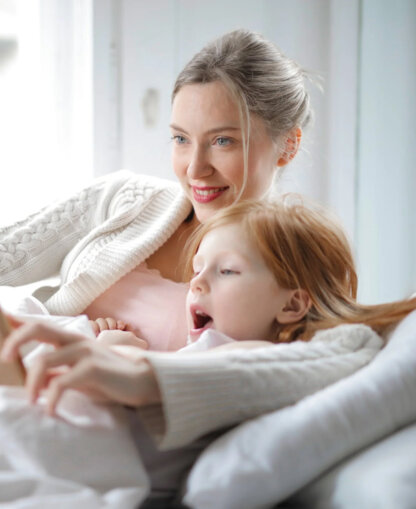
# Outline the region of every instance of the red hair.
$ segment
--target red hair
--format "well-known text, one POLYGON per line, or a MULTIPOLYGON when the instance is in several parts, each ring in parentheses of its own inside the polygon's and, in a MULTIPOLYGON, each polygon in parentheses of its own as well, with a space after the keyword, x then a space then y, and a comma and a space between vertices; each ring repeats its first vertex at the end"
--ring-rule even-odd
POLYGON ((365 323, 379 333, 400 320, 410 312, 416 308, 416 298, 397 302, 370 306, 362 305, 356 302, 357 286, 357 276, 352 252, 347 238, 342 228, 330 214, 317 206, 306 206, 301 198, 294 195, 287 195, 275 202, 243 201, 221 210, 199 228, 191 240, 188 268, 188 277, 190 274, 191 260, 197 251, 202 238, 210 231, 220 226, 237 223, 243 227, 246 233, 258 250, 280 286, 289 289, 303 289, 309 294, 312 304, 304 318, 295 324, 281 324, 276 342, 288 342, 296 339, 309 340, 317 330, 331 327, 344 323, 365 323))

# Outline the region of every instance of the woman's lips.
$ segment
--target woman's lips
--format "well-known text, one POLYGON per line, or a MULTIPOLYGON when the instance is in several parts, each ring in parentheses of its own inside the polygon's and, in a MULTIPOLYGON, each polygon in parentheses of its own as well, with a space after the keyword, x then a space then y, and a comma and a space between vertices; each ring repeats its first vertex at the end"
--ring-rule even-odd
POLYGON ((203 187, 191 186, 194 198, 196 202, 201 203, 207 203, 214 200, 223 194, 228 188, 228 186, 224 187, 203 187))

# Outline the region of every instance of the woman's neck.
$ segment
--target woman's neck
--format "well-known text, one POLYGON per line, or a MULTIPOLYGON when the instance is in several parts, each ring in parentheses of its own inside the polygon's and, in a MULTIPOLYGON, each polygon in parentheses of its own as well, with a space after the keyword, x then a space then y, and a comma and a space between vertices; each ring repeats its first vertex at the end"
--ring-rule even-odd
POLYGON ((148 268, 156 269, 160 272, 162 276, 176 282, 184 282, 185 262, 186 257, 184 253, 188 239, 199 225, 199 222, 194 214, 188 217, 162 246, 146 260, 148 268))

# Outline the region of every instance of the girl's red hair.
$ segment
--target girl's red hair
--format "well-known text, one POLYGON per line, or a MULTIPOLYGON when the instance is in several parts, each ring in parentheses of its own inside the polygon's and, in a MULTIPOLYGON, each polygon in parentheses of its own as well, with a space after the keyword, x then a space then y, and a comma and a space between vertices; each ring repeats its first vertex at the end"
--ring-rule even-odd
POLYGON ((303 200, 296 195, 285 195, 276 202, 244 201, 222 210, 200 227, 192 238, 188 263, 197 251, 203 236, 217 227, 228 224, 237 223, 242 226, 274 275, 278 284, 284 288, 306 290, 310 297, 312 304, 307 314, 300 322, 294 324, 280 325, 276 342, 288 342, 296 339, 309 340, 317 330, 331 327, 344 323, 365 323, 379 333, 397 322, 416 308, 416 298, 402 301, 370 306, 362 305, 356 302, 357 286, 357 276, 353 257, 348 240, 342 228, 330 214, 317 206, 306 206, 303 200))

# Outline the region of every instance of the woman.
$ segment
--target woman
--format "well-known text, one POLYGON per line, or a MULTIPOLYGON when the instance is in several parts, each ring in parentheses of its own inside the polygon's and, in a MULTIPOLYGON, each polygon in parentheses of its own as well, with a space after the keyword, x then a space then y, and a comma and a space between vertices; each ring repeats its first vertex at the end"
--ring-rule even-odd
POLYGON ((174 87, 172 108, 173 168, 182 186, 182 192, 176 184, 139 175, 117 173, 97 181, 69 200, 45 209, 24 221, 1 230, 0 284, 16 286, 48 277, 60 271, 62 281, 58 289, 44 289, 37 294, 52 314, 72 315, 81 313, 101 294, 127 273, 143 261, 174 282, 182 279, 181 257, 189 234, 212 213, 242 197, 258 198, 268 191, 277 168, 285 165, 297 153, 302 131, 310 116, 308 93, 305 88, 303 72, 295 63, 285 57, 270 43, 252 33, 241 30, 229 34, 209 45, 196 55, 180 74, 174 87))
MULTIPOLYGON (((71 199, 45 209, 24 221, 0 230, 0 284, 15 286, 46 278, 60 271, 61 282, 58 288, 42 288, 35 294, 52 314, 73 315, 85 312, 91 317, 104 315, 106 299, 117 302, 121 309, 128 308, 127 289, 136 288, 137 271, 156 269, 164 280, 173 284, 182 282, 184 248, 189 235, 216 211, 242 198, 259 198, 267 193, 277 172, 296 155, 304 128, 311 116, 304 72, 270 43, 260 36, 245 30, 236 30, 208 45, 193 58, 179 75, 173 91, 171 128, 173 143, 173 167, 181 186, 154 178, 122 172, 99 179, 71 199)), ((237 352, 223 354, 215 358, 195 355, 191 364, 188 359, 166 355, 137 355, 136 362, 131 362, 100 345, 63 331, 33 324, 20 327, 16 345, 34 337, 61 347, 56 352, 42 357, 29 374, 28 384, 53 365, 64 363, 74 367, 68 373, 55 379, 52 389, 59 393, 67 387, 93 392, 109 400, 136 407, 143 407, 142 418, 163 448, 180 447, 209 432, 233 424, 275 408, 278 403, 272 387, 265 395, 261 380, 245 370, 246 357, 237 352)), ((171 317, 184 308, 185 291, 175 285, 172 293, 166 293, 166 303, 173 310, 171 317)), ((279 357, 264 359, 251 352, 254 370, 272 370, 279 366, 279 357)), ((165 344, 160 348, 160 329, 155 334, 141 335, 155 349, 175 349, 182 345, 165 344)), ((295 397, 299 398, 312 390, 305 386, 295 397)), ((140 299, 146 300, 148 295, 141 294, 140 299)))

